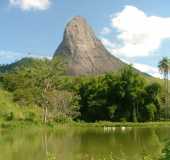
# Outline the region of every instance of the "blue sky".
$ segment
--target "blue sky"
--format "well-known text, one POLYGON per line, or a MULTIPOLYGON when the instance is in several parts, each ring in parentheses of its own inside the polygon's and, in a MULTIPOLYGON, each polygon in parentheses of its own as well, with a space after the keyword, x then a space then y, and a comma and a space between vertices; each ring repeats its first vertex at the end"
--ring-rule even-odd
POLYGON ((13 62, 25 56, 44 57, 51 57, 62 39, 62 37, 66 23, 74 16, 79 15, 85 17, 96 33, 96 34, 103 42, 110 52, 128 63, 133 63, 136 68, 149 73, 155 76, 160 76, 157 68, 157 64, 161 57, 170 55, 170 12, 169 8, 170 4, 169 0, 111 0, 35 0, 0 0, 0 64, 4 64, 13 62))

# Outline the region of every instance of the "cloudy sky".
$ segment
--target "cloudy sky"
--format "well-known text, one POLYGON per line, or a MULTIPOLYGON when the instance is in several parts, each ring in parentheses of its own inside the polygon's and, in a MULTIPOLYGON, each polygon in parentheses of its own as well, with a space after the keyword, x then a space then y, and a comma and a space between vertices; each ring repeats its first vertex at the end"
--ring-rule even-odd
POLYGON ((104 44, 111 53, 128 63, 133 63, 134 66, 142 71, 149 73, 154 76, 159 77, 160 75, 156 65, 163 56, 169 56, 170 50, 170 12, 169 8, 170 4, 170 0, 80 0, 4 0, 0 0, 0 64, 5 64, 13 62, 25 56, 41 57, 52 57, 55 50, 61 41, 65 25, 73 16, 79 15, 85 17, 95 31, 98 37, 102 40, 104 44))

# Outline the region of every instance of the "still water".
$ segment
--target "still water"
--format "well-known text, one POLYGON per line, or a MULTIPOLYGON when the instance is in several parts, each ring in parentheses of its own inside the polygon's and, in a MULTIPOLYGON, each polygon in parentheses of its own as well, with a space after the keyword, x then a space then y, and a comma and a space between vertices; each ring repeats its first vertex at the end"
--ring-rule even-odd
POLYGON ((161 160, 170 160, 170 128, 161 127, 163 128, 118 128, 109 130, 102 128, 85 128, 61 129, 54 131, 32 131, 28 129, 27 130, 5 131, 0 131, 0 160, 146 160, 156 160, 161 158, 161 160))

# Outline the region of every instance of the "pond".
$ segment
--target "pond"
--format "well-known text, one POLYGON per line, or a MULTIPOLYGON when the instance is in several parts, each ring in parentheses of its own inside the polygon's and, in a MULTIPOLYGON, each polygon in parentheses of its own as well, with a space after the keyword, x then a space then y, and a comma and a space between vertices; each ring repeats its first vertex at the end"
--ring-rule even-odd
POLYGON ((170 160, 170 128, 165 127, 155 128, 127 128, 123 127, 121 128, 76 128, 60 129, 53 131, 45 131, 43 130, 39 131, 28 129, 5 131, 0 131, 0 160, 145 160, 156 160, 161 158, 161 160, 170 160))

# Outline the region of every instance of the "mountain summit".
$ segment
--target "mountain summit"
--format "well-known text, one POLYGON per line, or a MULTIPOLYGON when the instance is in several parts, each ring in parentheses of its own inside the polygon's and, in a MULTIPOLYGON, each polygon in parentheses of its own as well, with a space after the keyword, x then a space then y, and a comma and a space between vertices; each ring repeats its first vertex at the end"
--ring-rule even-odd
POLYGON ((110 54, 106 49, 102 43, 96 36, 92 29, 83 17, 77 16, 72 19, 66 26, 64 34, 63 40, 56 51, 54 55, 54 57, 59 56, 57 55, 62 55, 67 59, 68 67, 68 73, 71 75, 79 75, 96 74, 100 74, 113 71, 116 71, 123 67, 125 64, 117 58, 110 54))

